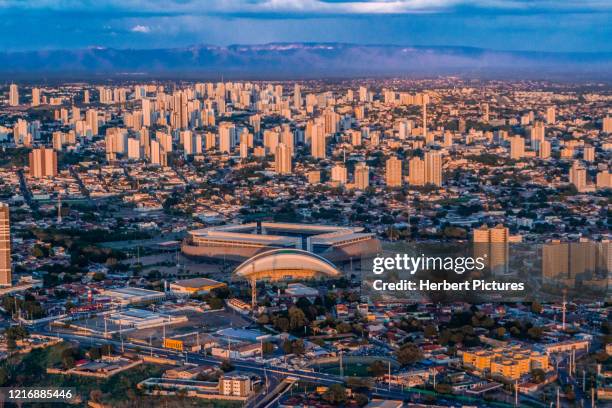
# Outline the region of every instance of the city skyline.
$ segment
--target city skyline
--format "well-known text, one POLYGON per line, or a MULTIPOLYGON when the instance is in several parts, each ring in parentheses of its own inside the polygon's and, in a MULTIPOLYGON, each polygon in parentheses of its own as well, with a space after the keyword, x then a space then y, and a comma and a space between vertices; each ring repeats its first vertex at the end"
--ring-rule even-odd
POLYGON ((0 0, 0 255, 0 399, 18 405, 59 403, 97 407, 167 406, 403 408, 408 407, 549 408, 605 407, 612 401, 612 27, 612 2, 600 0, 571 3, 559 0, 84 0, 0 0))
POLYGON ((27 385, 45 386, 59 378, 82 377, 75 391, 83 401, 174 403, 178 397, 233 401, 243 407, 319 404, 372 408, 422 402, 422 396, 434 397, 437 406, 455 406, 459 399, 477 407, 545 405, 556 398, 558 408, 570 408, 573 400, 592 406, 612 397, 610 378, 609 278, 611 261, 609 215, 612 122, 609 86, 563 82, 468 79, 444 75, 434 79, 365 78, 329 81, 145 81, 31 83, 15 80, 0 89, 0 203, 0 232, 0 320, 5 326, 0 372, 5 386, 16 387, 25 378, 10 367, 25 367, 27 385), (42 366, 28 368, 34 352, 41 353, 42 366))

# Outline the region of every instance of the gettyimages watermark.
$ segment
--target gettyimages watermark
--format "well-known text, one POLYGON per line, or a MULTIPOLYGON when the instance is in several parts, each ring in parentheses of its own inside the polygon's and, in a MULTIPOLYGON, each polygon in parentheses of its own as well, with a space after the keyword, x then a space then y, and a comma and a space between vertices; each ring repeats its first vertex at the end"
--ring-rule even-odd
POLYGON ((563 296, 584 301, 603 302, 610 299, 609 281, 612 276, 610 270, 610 246, 607 242, 554 243, 549 244, 503 243, 417 243, 396 242, 382 244, 380 253, 361 259, 361 272, 362 292, 374 300, 387 301, 409 300, 414 301, 451 302, 464 301, 473 303, 531 301, 557 301, 563 296))

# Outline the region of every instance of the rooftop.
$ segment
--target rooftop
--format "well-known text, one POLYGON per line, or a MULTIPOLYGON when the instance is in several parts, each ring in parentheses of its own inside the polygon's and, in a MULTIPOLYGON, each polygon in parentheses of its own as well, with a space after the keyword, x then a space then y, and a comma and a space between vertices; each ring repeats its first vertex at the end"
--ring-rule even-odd
POLYGON ((225 285, 224 283, 212 279, 200 277, 199 278, 195 278, 175 281, 171 284, 187 288, 198 288, 225 285))

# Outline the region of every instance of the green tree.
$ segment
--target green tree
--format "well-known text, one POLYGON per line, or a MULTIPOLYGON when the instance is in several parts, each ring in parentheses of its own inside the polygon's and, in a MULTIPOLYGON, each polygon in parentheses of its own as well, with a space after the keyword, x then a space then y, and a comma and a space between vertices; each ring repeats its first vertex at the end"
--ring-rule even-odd
POLYGON ((276 328, 282 332, 287 332, 290 326, 290 323, 288 319, 284 317, 280 317, 275 320, 274 325, 276 328))
POLYGON ((546 375, 545 371, 541 369, 537 368, 536 368, 531 371, 531 375, 534 382, 534 383, 538 384, 544 382, 546 375))
POLYGON ((262 344, 262 352, 265 354, 269 354, 273 352, 274 350, 274 345, 270 342, 266 342, 262 344))
POLYGON ((93 274, 92 280, 98 282, 103 280, 107 277, 106 276, 103 272, 97 272, 93 274))
POLYGON ((431 338, 436 336, 437 334, 437 328, 433 325, 428 325, 424 327, 424 336, 428 338, 431 338))
POLYGON ((216 297, 212 297, 207 301, 209 305, 212 310, 218 310, 223 308, 224 304, 222 299, 216 297))
POLYGON ((536 327, 530 327, 532 328, 528 329, 527 333, 530 338, 534 340, 538 340, 541 339, 543 332, 542 328, 536 327))
POLYGON ((17 348, 17 344, 15 338, 9 337, 7 337, 7 347, 9 351, 12 351, 16 349, 17 348))
POLYGON ((12 338, 16 340, 21 340, 26 338, 30 335, 29 334, 28 330, 24 327, 19 325, 20 326, 14 326, 7 328, 5 332, 5 336, 8 338, 12 338))
POLYGON ((0 367, 0 386, 4 386, 9 380, 9 373, 6 367, 0 367))
POLYGON ((365 406, 369 401, 369 400, 366 394, 358 393, 353 395, 353 399, 354 399, 356 404, 361 407, 365 406))
POLYGON ((368 368, 368 372, 374 377, 381 377, 388 371, 388 367, 387 366, 383 361, 377 360, 370 364, 368 368))
POLYGON ((413 364, 423 359, 422 353, 418 347, 413 343, 404 343, 395 353, 396 358, 402 366, 413 364))
POLYGON ((288 316, 289 314, 290 329, 293 331, 305 327, 307 324, 307 320, 303 311, 299 307, 293 306, 289 309, 288 316))
POLYGON ((344 322, 340 322, 336 327, 337 332, 341 334, 348 333, 350 333, 352 330, 352 326, 348 323, 344 322))
POLYGON ((323 395, 323 399, 331 404, 340 405, 347 401, 347 393, 345 387, 340 384, 332 384, 323 395))
POLYGON ((61 355, 61 359, 64 369, 68 370, 69 369, 73 368, 75 366, 76 350, 72 348, 67 348, 69 349, 64 350, 61 355))
POLYGON ((95 360, 100 359, 101 357, 101 349, 98 347, 92 347, 87 353, 90 359, 95 360))
POLYGON ((37 258, 42 258, 48 255, 48 251, 46 251, 46 248, 45 248, 40 245, 37 244, 32 247, 31 252, 32 256, 36 257, 37 258))

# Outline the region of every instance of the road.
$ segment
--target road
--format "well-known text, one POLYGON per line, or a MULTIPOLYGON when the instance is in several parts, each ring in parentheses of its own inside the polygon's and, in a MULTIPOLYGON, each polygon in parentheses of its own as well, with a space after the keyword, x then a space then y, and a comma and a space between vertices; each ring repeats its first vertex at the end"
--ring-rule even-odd
POLYGON ((26 178, 23 170, 21 169, 17 171, 19 179, 21 193, 29 207, 34 210, 38 209, 38 204, 34 201, 31 193, 27 186, 26 178))
MULTIPOLYGON (((270 398, 267 393, 275 390, 284 379, 290 378, 323 386, 330 386, 334 384, 345 384, 345 378, 331 374, 297 369, 280 367, 245 359, 232 359, 231 364, 238 370, 256 374, 267 384, 261 391, 249 400, 245 406, 251 408, 257 408, 272 407, 278 405, 278 398, 270 398)), ((106 344, 111 344, 120 350, 127 350, 138 351, 144 354, 149 353, 176 361, 182 361, 194 364, 218 366, 226 360, 197 353, 183 352, 156 347, 150 347, 117 340, 66 333, 58 333, 50 331, 46 328, 39 327, 38 329, 32 328, 32 332, 61 338, 68 341, 77 342, 84 347, 98 346, 106 344)), ((422 400, 423 393, 435 396, 438 403, 445 401, 450 405, 457 404, 458 397, 450 395, 446 397, 431 391, 426 391, 415 389, 403 389, 399 387, 387 387, 379 383, 377 388, 372 391, 372 395, 383 398, 414 401, 422 400)), ((277 394, 283 393, 288 388, 279 388, 277 394)), ((472 405, 476 402, 470 399, 472 405)), ((488 404, 480 406, 491 406, 488 404)))
MULTIPOLYGON (((231 363, 237 370, 253 373, 268 381, 267 386, 254 398, 250 399, 247 406, 254 407, 259 407, 261 402, 266 399, 265 388, 272 390, 285 378, 290 377, 305 381, 314 382, 321 385, 329 386, 333 384, 343 384, 344 380, 340 377, 323 373, 315 373, 309 371, 275 367, 271 365, 243 359, 232 359, 231 363)), ((111 344, 120 350, 138 350, 142 353, 149 352, 158 356, 178 361, 183 361, 194 364, 219 366, 225 360, 196 353, 183 353, 173 350, 156 347, 151 347, 110 339, 65 333, 52 332, 42 328, 31 331, 35 333, 58 337, 68 341, 80 343, 83 347, 100 346, 106 344, 111 344)))
POLYGON ((76 181, 83 196, 90 200, 91 200, 90 194, 89 191, 84 184, 78 173, 75 169, 75 166, 69 166, 69 171, 70 173, 76 181))
MULTIPOLYGON (((559 382, 562 389, 566 385, 571 385, 575 393, 576 401, 582 401, 585 406, 591 406, 591 393, 583 391, 583 375, 582 371, 576 372, 573 376, 570 372, 569 367, 569 354, 563 354, 559 356, 558 371, 559 382)), ((575 360, 579 360, 586 355, 583 353, 576 353, 575 360)))

